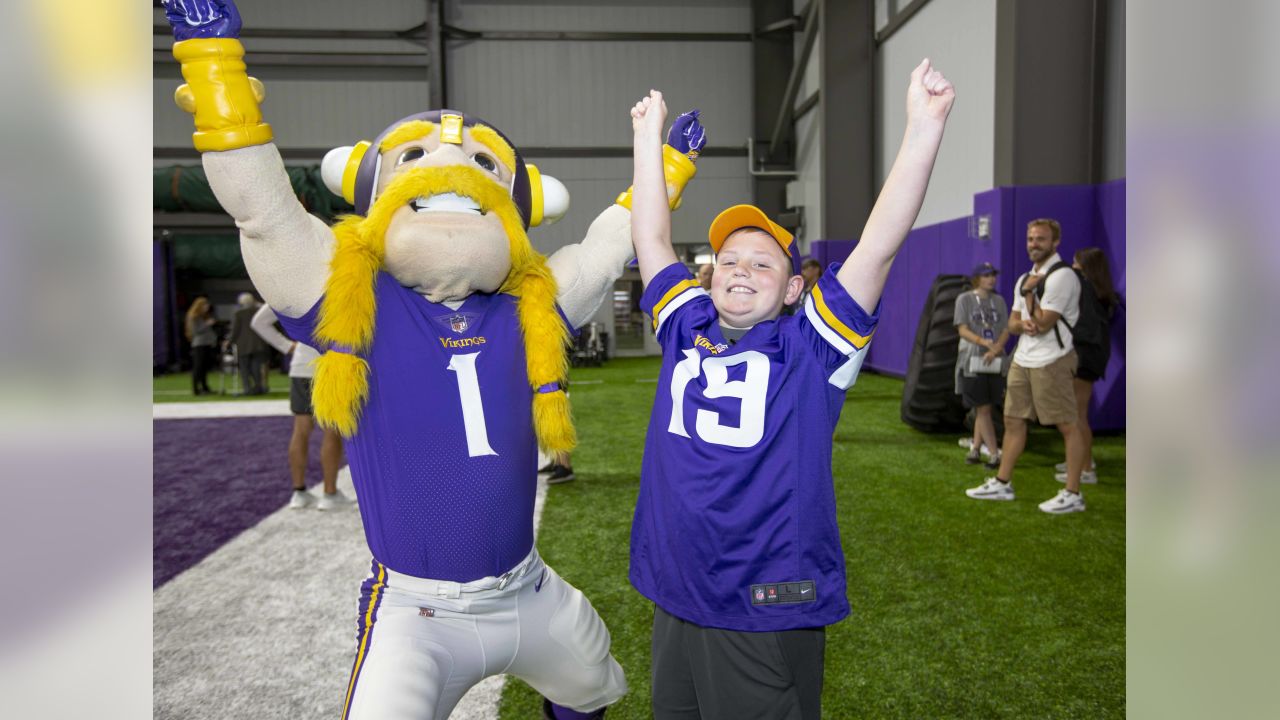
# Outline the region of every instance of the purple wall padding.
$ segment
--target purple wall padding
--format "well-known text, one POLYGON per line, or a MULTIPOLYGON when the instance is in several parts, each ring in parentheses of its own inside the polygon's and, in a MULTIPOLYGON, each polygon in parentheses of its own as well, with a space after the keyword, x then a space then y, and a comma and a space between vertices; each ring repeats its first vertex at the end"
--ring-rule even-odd
MULTIPOLYGON (((919 318, 933 280, 940 274, 967 274, 980 262, 992 262, 1001 272, 997 288, 1012 306, 1013 286, 1018 276, 1031 267, 1024 243, 1026 224, 1035 218, 1052 217, 1062 223, 1063 239, 1058 252, 1069 262, 1077 249, 1094 245, 1106 252, 1121 297, 1125 295, 1125 180, 1119 180, 1096 186, 1035 186, 992 189, 974 196, 974 216, 913 229, 896 259, 884 289, 880 324, 864 367, 894 375, 905 375, 919 318), (989 238, 977 238, 977 219, 989 217, 989 238)), ((1096 382, 1089 419, 1095 430, 1116 430, 1125 428, 1125 317, 1121 310, 1112 328, 1112 356, 1104 380, 1096 382)), ((845 259, 856 244, 856 240, 821 240, 812 242, 811 255, 825 265, 845 259)))

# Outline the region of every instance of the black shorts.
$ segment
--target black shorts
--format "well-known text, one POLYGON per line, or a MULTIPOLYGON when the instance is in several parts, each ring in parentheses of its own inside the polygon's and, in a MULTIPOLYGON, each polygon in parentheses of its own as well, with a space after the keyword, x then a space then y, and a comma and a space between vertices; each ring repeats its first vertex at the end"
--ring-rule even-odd
POLYGON ((1005 377, 1001 374, 976 374, 971 377, 962 375, 960 379, 961 395, 965 408, 973 408, 983 405, 1002 405, 1006 387, 1005 377))
POLYGON ((655 607, 652 641, 652 690, 654 720, 697 718, 779 718, 813 720, 819 719, 824 666, 825 632, 824 627, 774 632, 742 632, 704 627, 679 619, 655 607))
POLYGON ((1083 381, 1095 382, 1103 378, 1110 354, 1109 347, 1104 348, 1091 345, 1079 345, 1075 347, 1078 358, 1078 365, 1075 377, 1083 381))
POLYGON ((295 415, 313 415, 313 410, 311 402, 312 379, 304 377, 290 377, 290 410, 295 415))

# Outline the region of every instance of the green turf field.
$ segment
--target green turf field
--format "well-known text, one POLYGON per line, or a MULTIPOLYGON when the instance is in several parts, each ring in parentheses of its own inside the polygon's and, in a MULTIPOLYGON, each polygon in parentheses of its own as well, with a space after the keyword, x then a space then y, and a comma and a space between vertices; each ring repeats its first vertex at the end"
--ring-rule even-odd
MULTIPOLYGON (((1035 506, 1058 491, 1051 466, 1062 459, 1062 442, 1055 430, 1033 430, 1014 482, 1019 498, 1013 502, 986 502, 967 499, 963 489, 979 484, 987 470, 965 464, 955 435, 925 435, 898 420, 902 381, 866 373, 850 392, 834 441, 834 473, 853 615, 828 630, 823 715, 828 718, 1013 718, 1122 717, 1125 712, 1125 437, 1099 437, 1094 445, 1102 484, 1083 487, 1089 510, 1068 516, 1047 516, 1035 506)), ((657 359, 614 359, 605 368, 574 370, 572 395, 581 444, 573 459, 578 481, 550 487, 537 544, 543 557, 591 600, 610 628, 615 655, 627 673, 631 692, 608 713, 611 720, 649 718, 649 637, 652 609, 627 583, 628 542, 646 428, 658 372, 657 359)), ((502 718, 538 718, 538 695, 514 678, 507 684, 502 703, 502 718)))
POLYGON ((189 372, 153 376, 153 403, 182 402, 211 402, 272 399, 288 399, 290 383, 289 377, 273 369, 269 376, 269 394, 242 398, 232 394, 240 388, 238 379, 229 375, 225 377, 226 395, 218 392, 224 385, 224 379, 218 371, 210 372, 206 380, 214 394, 197 396, 192 395, 191 376, 189 372))

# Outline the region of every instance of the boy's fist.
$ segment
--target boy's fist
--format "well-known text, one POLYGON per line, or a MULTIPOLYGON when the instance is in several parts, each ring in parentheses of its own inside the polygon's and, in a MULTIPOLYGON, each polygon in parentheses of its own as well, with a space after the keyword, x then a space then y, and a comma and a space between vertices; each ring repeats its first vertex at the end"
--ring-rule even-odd
POLYGON ((652 89, 647 96, 639 101, 631 110, 632 124, 634 133, 661 139, 667 113, 667 109, 661 93, 652 89))
POLYGON ((926 58, 913 70, 907 96, 907 108, 908 122, 922 120, 945 122, 955 99, 955 91, 951 83, 938 71, 931 67, 930 61, 926 58))

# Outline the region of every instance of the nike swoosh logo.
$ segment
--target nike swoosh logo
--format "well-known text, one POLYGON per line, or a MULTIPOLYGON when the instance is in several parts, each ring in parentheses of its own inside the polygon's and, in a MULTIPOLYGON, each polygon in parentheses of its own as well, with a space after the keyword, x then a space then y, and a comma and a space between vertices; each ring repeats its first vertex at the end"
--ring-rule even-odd
POLYGON ((535 586, 535 592, 539 592, 542 586, 546 576, 546 571, 545 568, 535 586))
POLYGON ((801 594, 805 594, 811 591, 811 588, 801 589, 801 594))

